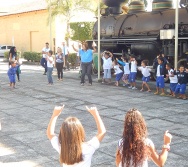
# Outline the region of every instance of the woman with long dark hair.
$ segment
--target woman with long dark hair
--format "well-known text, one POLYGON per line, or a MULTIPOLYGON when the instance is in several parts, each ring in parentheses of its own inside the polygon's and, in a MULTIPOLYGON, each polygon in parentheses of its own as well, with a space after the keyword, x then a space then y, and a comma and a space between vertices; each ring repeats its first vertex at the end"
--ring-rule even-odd
POLYGON ((19 57, 17 55, 17 50, 15 46, 11 47, 11 48, 9 52, 9 68, 11 64, 11 62, 15 62, 16 59, 17 68, 16 73, 18 81, 20 81, 20 70, 19 57))
POLYGON ((103 122, 96 107, 86 108, 88 111, 94 118, 97 125, 98 132, 97 135, 87 142, 85 140, 85 134, 84 129, 80 121, 75 117, 69 117, 65 119, 61 126, 60 131, 58 136, 56 136, 54 132, 55 128, 56 121, 58 117, 62 111, 64 107, 64 106, 60 107, 55 107, 51 118, 47 129, 47 135, 49 140, 50 140, 53 147, 60 155, 60 163, 63 164, 63 167, 90 167, 92 155, 94 154, 95 150, 99 148, 100 143, 102 140, 106 132, 103 122))
POLYGON ((96 49, 94 45, 92 46, 93 48, 93 50, 89 49, 88 43, 87 42, 83 42, 82 45, 82 49, 79 49, 79 50, 74 47, 74 44, 72 45, 73 49, 77 52, 79 52, 79 56, 81 57, 81 67, 82 71, 81 80, 81 85, 84 86, 85 81, 85 77, 86 73, 88 75, 89 83, 90 87, 92 84, 92 79, 91 74, 92 70, 93 54, 95 51, 96 53, 96 49))
POLYGON ((132 109, 127 112, 125 118, 123 136, 121 140, 120 140, 118 144, 118 148, 116 154, 116 166, 121 167, 148 167, 148 159, 151 159, 157 166, 162 167, 165 163, 167 159, 168 153, 169 149, 170 151, 170 146, 172 135, 166 131, 164 135, 164 144, 162 148, 162 152, 159 154, 156 152, 155 147, 153 143, 150 139, 147 138, 147 127, 144 119, 141 113, 136 109, 132 109))

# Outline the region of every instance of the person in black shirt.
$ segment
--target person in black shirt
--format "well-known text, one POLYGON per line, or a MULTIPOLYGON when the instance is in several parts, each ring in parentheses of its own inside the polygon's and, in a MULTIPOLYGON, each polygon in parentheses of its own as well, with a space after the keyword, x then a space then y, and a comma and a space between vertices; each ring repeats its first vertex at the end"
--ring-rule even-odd
POLYGON ((180 98, 184 100, 185 100, 187 99, 185 94, 187 81, 188 73, 188 68, 185 72, 185 69, 183 65, 182 64, 179 68, 179 71, 176 71, 175 74, 177 75, 178 79, 178 83, 175 90, 175 94, 179 94, 180 95, 176 98, 180 98))

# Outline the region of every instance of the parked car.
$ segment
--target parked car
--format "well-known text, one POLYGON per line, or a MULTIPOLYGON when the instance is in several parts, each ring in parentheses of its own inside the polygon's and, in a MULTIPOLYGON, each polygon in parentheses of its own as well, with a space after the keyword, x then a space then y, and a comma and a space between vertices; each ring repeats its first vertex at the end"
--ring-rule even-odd
POLYGON ((0 57, 4 57, 4 53, 11 50, 9 49, 13 46, 9 45, 0 45, 0 57))

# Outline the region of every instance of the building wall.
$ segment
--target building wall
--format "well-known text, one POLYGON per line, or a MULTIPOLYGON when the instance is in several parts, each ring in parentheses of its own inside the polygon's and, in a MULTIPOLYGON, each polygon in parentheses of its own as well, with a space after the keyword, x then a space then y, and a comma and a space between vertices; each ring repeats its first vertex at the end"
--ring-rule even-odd
MULTIPOLYGON (((41 52, 42 48, 45 46, 45 42, 49 42, 50 43, 50 27, 47 23, 48 14, 47 10, 43 10, 39 11, 36 11, 25 13, 3 16, 0 17, 0 45, 5 44, 11 45, 15 45, 19 51, 20 50, 21 52, 28 51, 32 51, 41 52)), ((55 25, 51 23, 52 35, 52 40, 54 37, 55 39, 55 25)), ((53 39, 51 42, 52 43, 53 43, 53 39)))

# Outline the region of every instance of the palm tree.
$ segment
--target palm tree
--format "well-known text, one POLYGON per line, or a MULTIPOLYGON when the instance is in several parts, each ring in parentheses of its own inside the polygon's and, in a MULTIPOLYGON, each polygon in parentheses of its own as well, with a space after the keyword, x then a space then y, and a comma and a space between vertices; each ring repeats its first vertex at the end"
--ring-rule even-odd
POLYGON ((66 23, 67 27, 66 32, 65 38, 66 36, 67 45, 69 45, 70 27, 70 19, 75 15, 75 11, 91 11, 93 6, 92 5, 90 0, 46 0, 47 2, 47 6, 49 13, 49 19, 54 18, 59 15, 63 15, 65 18, 66 23))

